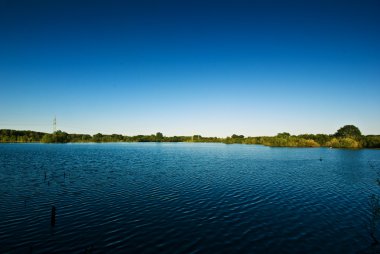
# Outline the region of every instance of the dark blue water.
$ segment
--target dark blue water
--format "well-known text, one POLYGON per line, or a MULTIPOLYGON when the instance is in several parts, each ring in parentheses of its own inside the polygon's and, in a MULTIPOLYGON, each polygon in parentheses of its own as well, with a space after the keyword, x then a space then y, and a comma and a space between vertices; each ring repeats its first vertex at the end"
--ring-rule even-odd
POLYGON ((380 150, 347 150, 316 148, 273 148, 249 145, 149 143, 133 144, 0 144, 0 253, 55 253, 92 251, 96 253, 110 252, 117 253, 352 253, 370 250, 371 242, 367 229, 369 219, 368 198, 371 193, 379 193, 380 187, 375 184, 380 170, 380 150), (51 205, 56 206, 56 225, 52 227, 50 221, 51 205))

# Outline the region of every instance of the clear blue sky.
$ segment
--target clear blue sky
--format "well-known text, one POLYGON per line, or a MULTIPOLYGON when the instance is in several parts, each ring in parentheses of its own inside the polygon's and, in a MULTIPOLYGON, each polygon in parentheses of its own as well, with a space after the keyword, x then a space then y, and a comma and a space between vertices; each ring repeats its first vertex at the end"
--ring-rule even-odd
POLYGON ((240 1, 236 0, 168 1, 36 1, 0 0, 0 128, 25 129, 51 131, 51 123, 56 114, 59 129, 72 133, 117 133, 130 135, 162 132, 166 135, 187 135, 222 136, 241 134, 249 136, 270 135, 285 131, 295 134, 308 133, 333 133, 344 124, 355 124, 366 134, 380 134, 380 1, 333 1, 286 1, 278 0, 240 1))

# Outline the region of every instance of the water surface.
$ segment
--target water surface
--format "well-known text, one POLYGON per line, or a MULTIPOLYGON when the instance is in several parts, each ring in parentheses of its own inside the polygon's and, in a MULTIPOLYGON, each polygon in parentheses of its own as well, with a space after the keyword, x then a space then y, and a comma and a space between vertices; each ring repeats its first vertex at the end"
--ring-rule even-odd
POLYGON ((109 252, 130 253, 316 253, 355 253, 369 250, 371 243, 367 229, 369 216, 368 198, 371 193, 379 193, 380 187, 376 185, 377 173, 380 169, 380 150, 346 150, 319 148, 274 148, 250 145, 199 144, 177 143, 114 143, 110 144, 0 144, 0 253, 42 253, 83 252, 90 249, 95 253, 109 252), (56 224, 53 228, 50 224, 50 214, 52 204, 57 208, 56 224))

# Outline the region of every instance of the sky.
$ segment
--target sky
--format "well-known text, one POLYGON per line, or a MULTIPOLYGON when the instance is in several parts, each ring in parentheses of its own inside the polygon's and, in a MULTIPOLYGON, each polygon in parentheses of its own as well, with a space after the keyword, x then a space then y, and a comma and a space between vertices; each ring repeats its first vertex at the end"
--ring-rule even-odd
POLYGON ((365 134, 380 134, 380 1, 359 0, 355 1, 314 0, 306 1, 263 0, 243 1, 239 0, 151 1, 144 0, 128 1, 38 1, 0 0, 0 128, 51 132, 53 119, 56 115, 58 129, 71 133, 96 133, 134 135, 161 132, 167 136, 177 135, 228 136, 235 134, 248 136, 275 135, 280 132, 295 134, 310 133, 334 133, 338 128, 348 124, 356 125, 365 134))

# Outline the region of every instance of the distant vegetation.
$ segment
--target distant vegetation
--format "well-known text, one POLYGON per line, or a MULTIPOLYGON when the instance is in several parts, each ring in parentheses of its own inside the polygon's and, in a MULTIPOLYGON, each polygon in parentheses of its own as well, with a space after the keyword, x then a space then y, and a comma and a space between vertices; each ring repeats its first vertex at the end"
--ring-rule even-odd
POLYGON ((0 142, 5 143, 12 143, 17 142, 24 143, 31 142, 54 143, 83 142, 174 142, 201 142, 233 144, 257 144, 276 147, 318 147, 349 148, 380 148, 380 135, 362 135, 359 129, 352 125, 346 125, 338 130, 335 134, 330 135, 324 134, 312 134, 292 135, 286 132, 280 133, 275 136, 247 137, 235 134, 229 137, 224 138, 212 137, 203 137, 199 135, 189 136, 179 136, 167 137, 159 132, 154 135, 123 136, 118 134, 106 135, 99 133, 94 135, 82 134, 69 134, 62 131, 58 131, 52 134, 30 131, 21 131, 4 129, 0 130, 0 142))

